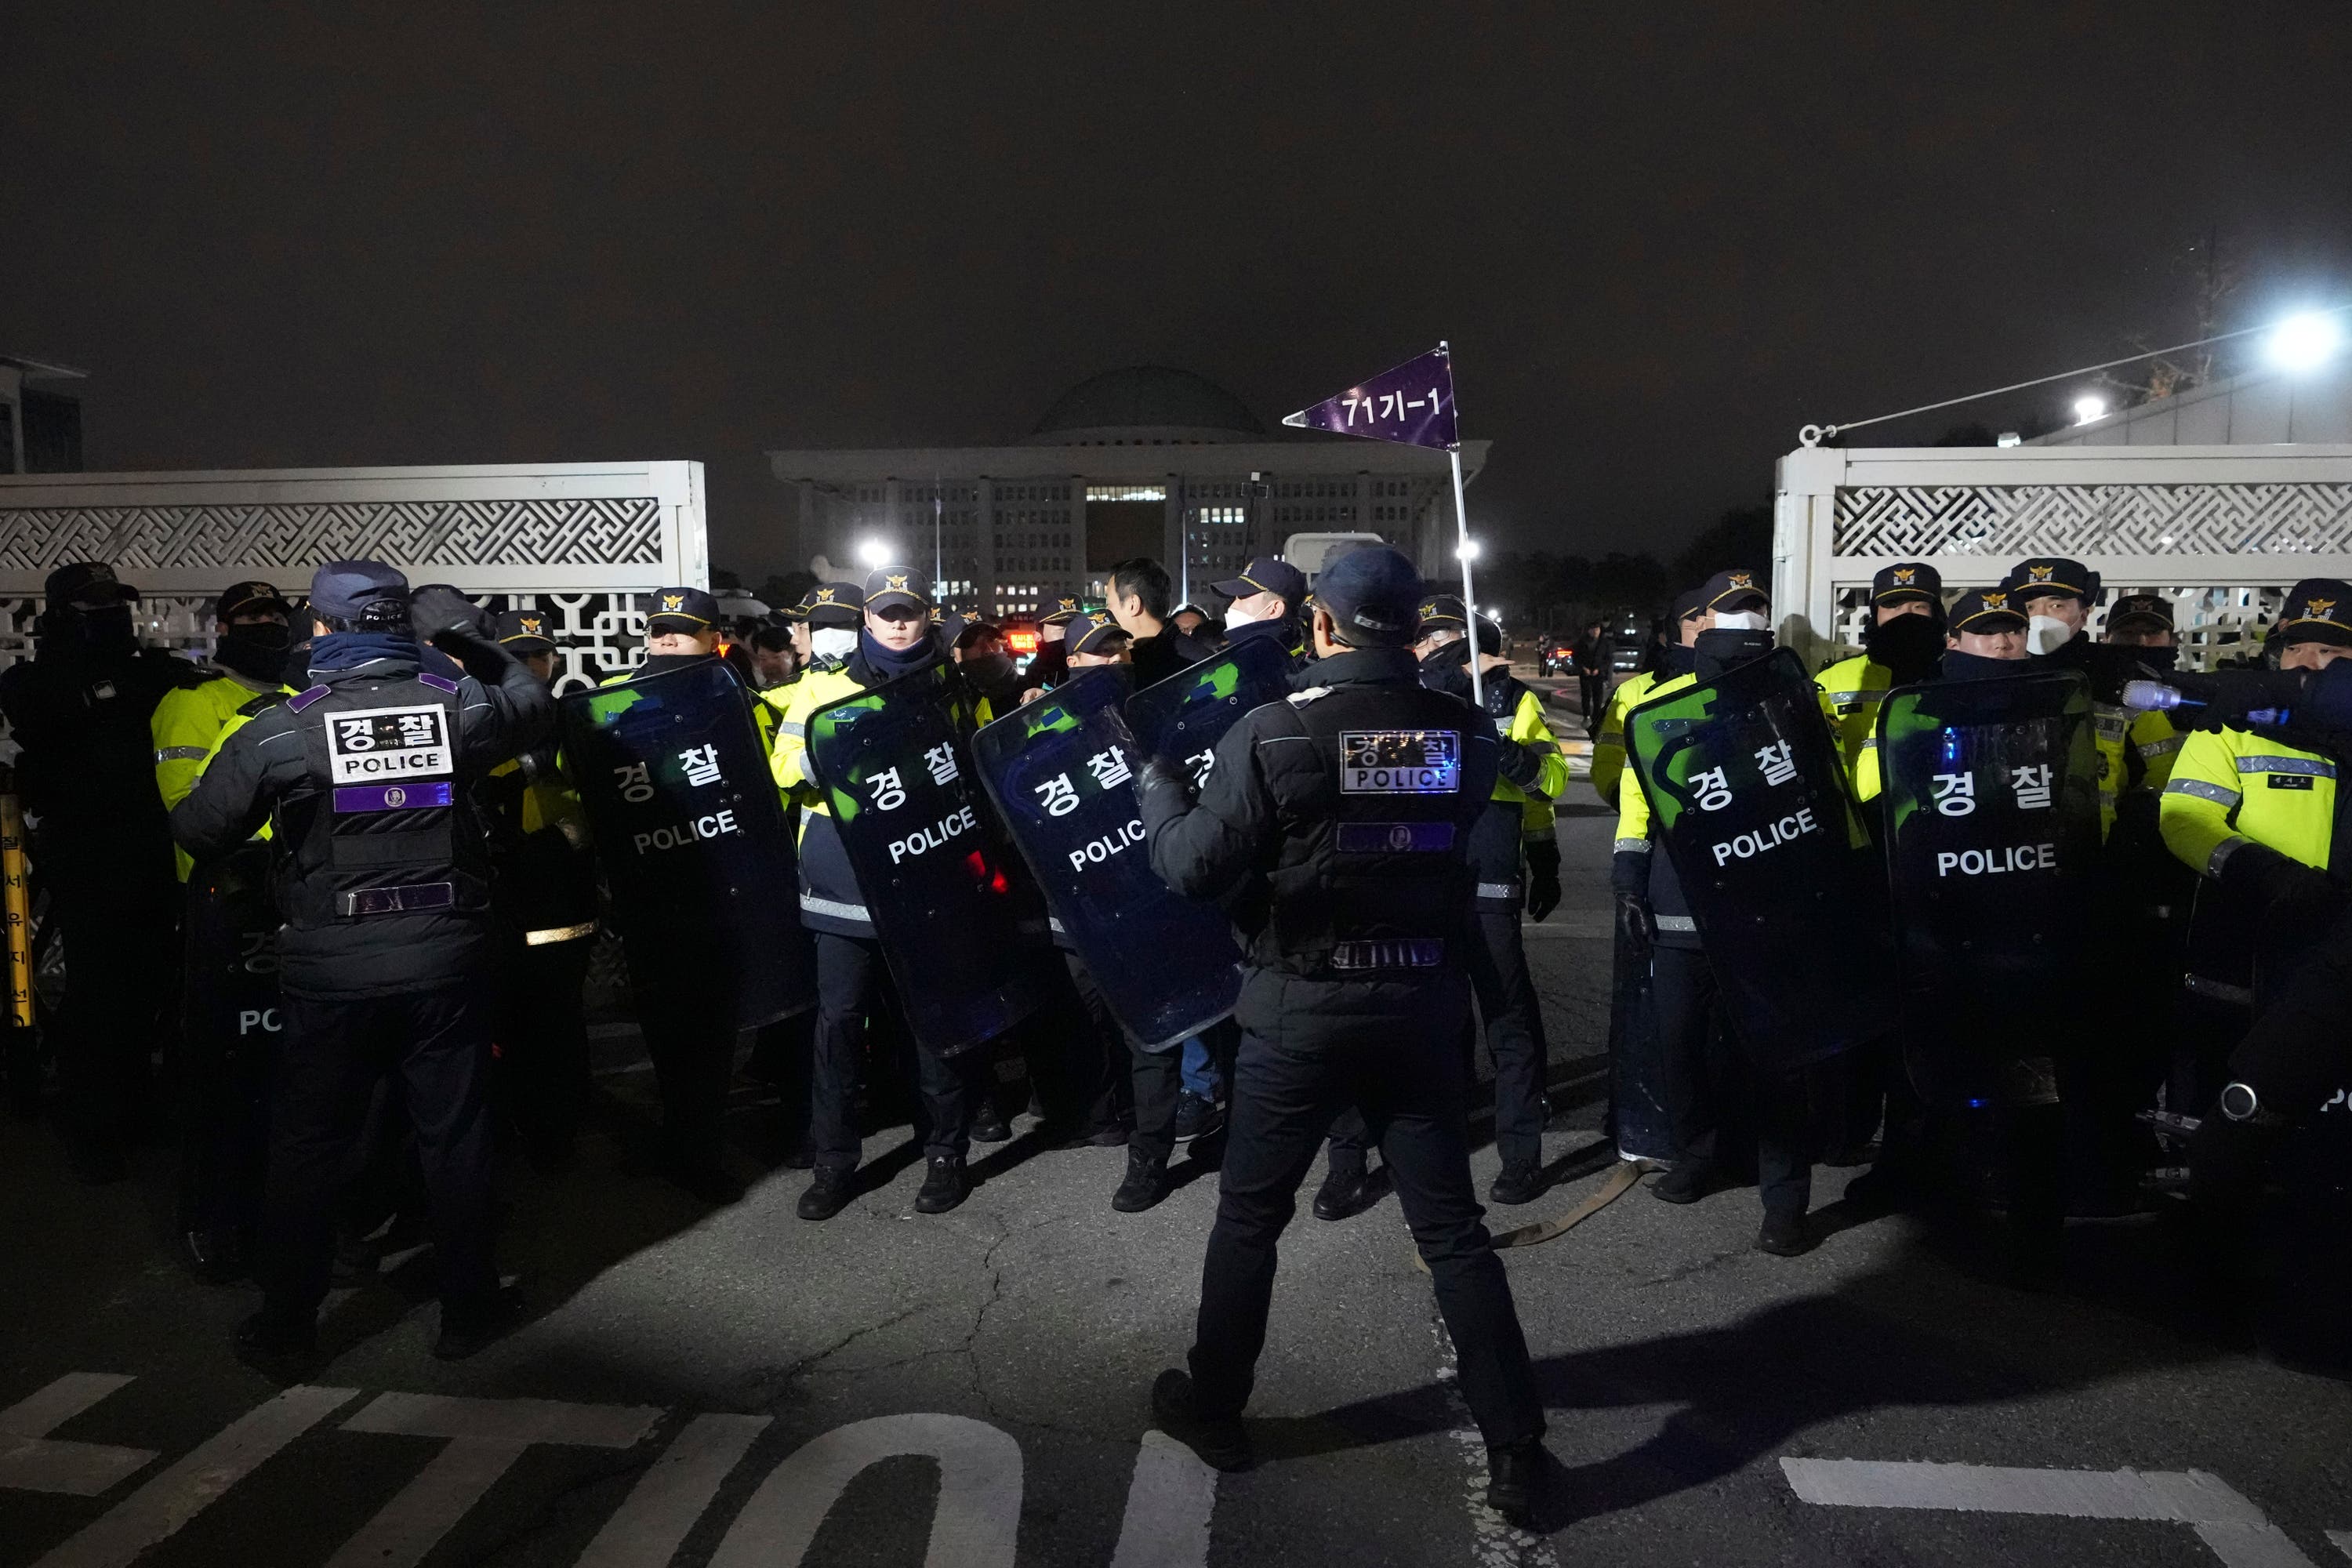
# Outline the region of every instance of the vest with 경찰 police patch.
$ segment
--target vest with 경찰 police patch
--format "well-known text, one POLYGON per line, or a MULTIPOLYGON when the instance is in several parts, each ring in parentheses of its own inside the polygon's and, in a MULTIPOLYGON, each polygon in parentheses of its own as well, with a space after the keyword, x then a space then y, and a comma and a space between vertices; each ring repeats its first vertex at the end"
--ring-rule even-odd
POLYGON ((460 735, 457 683, 426 672, 409 679, 311 688, 287 701, 299 719, 311 790, 281 805, 279 813, 295 853, 278 891, 289 925, 314 929, 392 915, 475 912, 488 910, 488 869, 478 832, 457 832, 457 813, 473 809, 457 787, 456 764, 460 735))
POLYGON ((1267 877, 1271 917, 1250 942, 1252 962, 1290 973, 1332 979, 1433 977, 1467 961, 1459 946, 1471 898, 1469 830, 1493 792, 1496 750, 1478 713, 1456 698, 1412 684, 1354 683, 1299 693, 1288 701, 1288 715, 1306 742, 1297 745, 1277 723, 1258 742, 1282 752, 1312 751, 1315 776, 1284 764, 1276 789, 1293 825, 1267 877))

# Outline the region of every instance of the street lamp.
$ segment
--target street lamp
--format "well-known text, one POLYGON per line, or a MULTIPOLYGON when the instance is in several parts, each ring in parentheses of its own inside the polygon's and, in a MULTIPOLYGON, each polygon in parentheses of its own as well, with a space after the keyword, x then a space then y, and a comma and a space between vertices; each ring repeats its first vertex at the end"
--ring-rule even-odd
POLYGON ((856 553, 860 562, 870 570, 877 569, 889 563, 892 553, 884 542, 876 539, 869 539, 860 542, 856 547, 856 553))
POLYGON ((2339 312, 2304 312, 2284 319, 2273 329, 2265 342, 2266 356, 2273 365, 2291 374, 2303 374, 2315 369, 2331 358, 2341 345, 2343 333, 2339 312))
POLYGON ((2105 399, 2094 395, 2084 395, 2075 400, 2073 408, 2077 425, 2086 425, 2104 417, 2107 411, 2105 399))
POLYGON ((1465 563, 1474 561, 1479 557, 1481 548, 1477 541, 1465 539, 1457 547, 1456 553, 1457 559, 1465 563))

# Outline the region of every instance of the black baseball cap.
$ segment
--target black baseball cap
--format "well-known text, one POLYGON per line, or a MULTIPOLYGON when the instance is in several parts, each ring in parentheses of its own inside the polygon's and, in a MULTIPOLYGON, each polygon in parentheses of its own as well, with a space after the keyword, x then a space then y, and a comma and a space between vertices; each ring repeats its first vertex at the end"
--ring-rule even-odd
POLYGON ((1351 646, 1402 647, 1413 640, 1421 595, 1421 575, 1406 557, 1389 546, 1366 544, 1339 556, 1319 574, 1316 589, 1318 607, 1332 619, 1339 640, 1351 646))
POLYGON ((902 565, 886 565, 872 572, 866 580, 863 590, 865 609, 876 611, 898 605, 912 607, 919 612, 928 612, 930 607, 926 593, 915 585, 918 580, 914 568, 902 565))
POLYGON ((648 634, 680 632, 692 634, 717 628, 719 616, 715 598, 704 590, 688 586, 662 587, 655 593, 647 624, 648 634))
POLYGON ((2004 588, 1970 590, 1953 605, 1948 623, 1952 633, 1969 632, 1980 633, 2023 629, 2029 622, 2026 614, 2014 604, 2014 595, 2004 588))
POLYGON ((2170 629, 2176 625, 2171 601, 2158 594, 2130 594, 2118 596, 2108 611, 2107 625, 2110 629, 2133 622, 2170 629))
POLYGON ((1436 630, 1466 627, 1467 616, 1464 603, 1457 595, 1440 594, 1423 597, 1418 606, 1418 636, 1424 637, 1436 630))
POLYGON ((2040 595, 2072 595, 2088 605, 2099 589, 2097 576, 2081 562, 2057 557, 2035 557, 2023 560, 2012 567, 2001 584, 2021 604, 2024 597, 2040 595))
POLYGON ((1056 600, 1056 608, 1041 617, 1041 625, 1065 625, 1084 614, 1079 598, 1073 596, 1059 596, 1056 600))
POLYGON ((826 583, 812 588, 802 601, 802 607, 811 627, 855 627, 861 619, 865 603, 864 590, 859 584, 848 583, 826 583))
POLYGON ((1296 610, 1307 587, 1305 576, 1294 566, 1275 556, 1254 557, 1236 578, 1212 583, 1213 591, 1230 599, 1244 598, 1262 592, 1273 593, 1283 599, 1287 606, 1296 610))
POLYGON ((1115 640, 1129 637, 1129 634, 1106 613, 1095 613, 1072 625, 1072 630, 1065 634, 1066 651, 1073 654, 1107 654, 1114 651, 1115 640))
POLYGON ((1706 613, 1708 608, 1706 589, 1691 589, 1676 596, 1672 605, 1670 617, 1676 624, 1706 613))
POLYGON ((326 563, 314 573, 309 597, 315 616, 348 621, 388 619, 395 608, 404 624, 410 590, 405 575, 388 564, 369 560, 326 563))
POLYGON ((544 611, 533 608, 508 610, 496 616, 495 639, 519 656, 554 650, 557 645, 548 634, 548 618, 544 611))
POLYGON ((84 608, 95 608, 140 598, 137 591, 120 583, 111 565, 104 563, 72 563, 50 572, 45 582, 45 594, 49 609, 56 610, 69 605, 84 608))
POLYGON ((2281 646, 2315 641, 2338 646, 2352 646, 2352 585, 2336 579, 2315 578, 2299 581, 2290 589, 2270 639, 2281 646))
POLYGON ((1711 575, 1699 589, 1702 608, 1710 611, 1736 610, 1752 604, 1757 608, 1769 608, 1769 599, 1756 584, 1754 572, 1743 569, 1728 569, 1711 575))
POLYGON ((1942 582, 1937 568, 1923 563, 1896 563, 1878 571, 1873 577, 1870 602, 1874 606, 1916 600, 1940 603, 1942 582))

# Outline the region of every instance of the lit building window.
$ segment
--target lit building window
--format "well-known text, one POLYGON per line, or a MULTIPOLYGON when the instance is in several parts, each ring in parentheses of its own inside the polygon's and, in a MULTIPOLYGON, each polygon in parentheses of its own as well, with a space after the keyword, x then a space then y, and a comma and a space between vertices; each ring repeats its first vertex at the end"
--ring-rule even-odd
POLYGON ((1085 499, 1089 502, 1159 502, 1167 500, 1166 489, 1161 486, 1141 485, 1088 485, 1085 499))

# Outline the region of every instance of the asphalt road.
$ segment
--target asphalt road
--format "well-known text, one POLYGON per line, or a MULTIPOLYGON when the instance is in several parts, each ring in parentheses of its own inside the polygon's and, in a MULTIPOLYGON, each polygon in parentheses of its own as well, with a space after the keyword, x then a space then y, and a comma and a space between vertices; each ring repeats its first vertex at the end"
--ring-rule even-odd
MULTIPOLYGON (((465 1364, 427 1356, 436 1313, 419 1258, 331 1300, 324 1363, 283 1389, 226 1352, 250 1290, 193 1282, 168 1255, 170 1156, 149 1152, 134 1182, 95 1192, 74 1186, 45 1128, 0 1128, 0 1562, 52 1563, 947 1564, 1643 1564, 2327 1563, 2352 1531, 2352 1400, 2325 1342, 2294 1356, 2221 1348, 2188 1330, 2167 1238, 2147 1219, 2071 1226, 2064 1281, 2035 1294, 1998 1283, 1971 1244, 1901 1218, 1853 1225, 1835 1205, 1850 1171, 1820 1173, 1824 1245, 1792 1261, 1754 1253, 1755 1194, 1734 1190, 1679 1210, 1633 1191, 1556 1241, 1506 1254, 1549 1410, 1558 1485, 1539 1534, 1516 1532, 1475 1505, 1482 1466, 1394 1198, 1339 1226, 1301 1217, 1290 1232, 1255 1403, 1256 1470, 1215 1478, 1150 1430, 1149 1382, 1184 1352, 1217 1177, 1202 1169, 1149 1215, 1112 1214, 1120 1150, 1045 1151, 1025 1136, 980 1159, 972 1200, 948 1216, 917 1216, 902 1128, 867 1143, 887 1178, 827 1225, 793 1218, 801 1173, 764 1174, 741 1204, 713 1212, 624 1167, 643 1100, 642 1074, 608 1079, 601 1131, 563 1179, 508 1169, 503 1259, 532 1302, 528 1327, 465 1364)), ((1535 1205, 1489 1215, 1497 1227, 1569 1210, 1608 1180, 1598 1129, 1607 1000, 1606 818, 1595 810, 1563 822, 1570 903, 1527 937, 1546 1003, 1557 1118, 1546 1149, 1569 1179, 1535 1205)), ((747 1166, 766 1111, 747 1094, 733 1128, 747 1166)))

